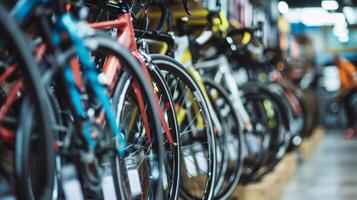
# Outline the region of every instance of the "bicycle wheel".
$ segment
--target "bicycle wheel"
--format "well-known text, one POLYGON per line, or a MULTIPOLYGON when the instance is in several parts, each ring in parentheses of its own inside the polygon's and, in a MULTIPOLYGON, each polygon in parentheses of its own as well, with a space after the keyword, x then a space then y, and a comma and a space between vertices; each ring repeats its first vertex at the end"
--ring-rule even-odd
POLYGON ((204 80, 204 83, 211 101, 214 109, 220 116, 223 129, 223 134, 226 139, 226 144, 222 144, 228 147, 228 151, 227 168, 223 174, 222 172, 220 179, 221 183, 216 185, 215 199, 229 199, 229 198, 235 190, 238 184, 240 176, 242 171, 243 163, 243 153, 242 149, 243 145, 243 134, 239 127, 239 120, 236 112, 232 103, 224 89, 217 84, 211 80, 204 80), (218 185, 222 185, 219 188, 218 185))
POLYGON ((301 89, 296 86, 288 80, 282 79, 284 80, 279 81, 279 85, 280 83, 284 88, 287 97, 290 98, 291 104, 295 107, 293 108, 298 108, 297 110, 303 121, 303 126, 301 132, 301 137, 305 137, 309 135, 310 134, 309 130, 313 123, 312 115, 310 111, 312 110, 308 108, 307 104, 307 100, 305 95, 301 89))
POLYGON ((267 129, 267 120, 264 114, 264 108, 260 102, 252 99, 247 100, 246 96, 244 96, 244 106, 246 110, 250 117, 252 123, 253 129, 251 132, 246 132, 244 135, 244 163, 242 176, 241 181, 242 185, 251 182, 252 177, 256 171, 260 168, 261 164, 268 158, 268 154, 270 146, 272 143, 272 139, 270 134, 267 129))
MULTIPOLYGON (((112 94, 112 103, 117 123, 119 124, 126 139, 125 156, 116 156, 113 160, 113 169, 112 174, 119 199, 145 199, 150 198, 157 199, 161 199, 163 195, 163 157, 165 151, 163 145, 163 135, 153 96, 153 93, 146 78, 137 62, 131 54, 114 40, 103 37, 94 37, 86 39, 86 43, 90 46, 93 55, 107 58, 113 56, 120 61, 121 71, 112 94), (140 90, 140 95, 138 96, 140 90)), ((100 69, 103 67, 100 63, 98 67, 100 69)))
POLYGON ((6 52, 8 60, 4 61, 6 69, 2 74, 4 77, 7 71, 11 76, 16 72, 18 76, 13 76, 13 84, 10 90, 6 90, 4 85, 1 86, 2 91, 8 95, 6 98, 17 111, 17 115, 11 114, 11 110, 6 109, 6 101, 1 105, 3 111, 10 111, 3 113, 1 124, 3 133, 8 131, 13 133, 16 141, 13 143, 15 150, 14 171, 16 175, 16 194, 19 199, 51 199, 54 177, 54 158, 53 141, 51 127, 51 122, 53 115, 45 89, 41 82, 41 76, 40 71, 31 54, 31 47, 28 46, 25 37, 18 28, 14 19, 9 16, 4 8, 0 5, 0 26, 1 30, 0 37, 1 51, 6 52), (16 69, 11 72, 11 66, 16 69), (4 120, 9 118, 10 121, 4 120), (29 147, 37 147, 32 149, 29 147), (15 94, 22 94, 17 96, 15 94))
MULTIPOLYGON (((126 151, 128 155, 125 159, 118 159, 116 163, 116 167, 118 171, 128 171, 127 175, 118 176, 118 181, 125 199, 149 199, 151 196, 151 190, 154 190, 151 185, 150 178, 151 176, 150 171, 160 170, 158 169, 151 169, 152 165, 150 162, 151 153, 150 149, 151 143, 145 134, 144 123, 145 119, 140 112, 140 100, 136 97, 133 85, 136 82, 125 72, 120 78, 116 91, 113 98, 113 105, 117 105, 117 119, 125 132, 126 139, 128 144, 126 151)), ((165 137, 164 144, 167 149, 164 155, 164 163, 162 171, 163 187, 163 198, 168 199, 172 199, 177 198, 178 189, 179 151, 178 153, 179 144, 176 138, 174 146, 170 146, 169 139, 165 137)), ((169 107, 170 104, 164 104, 168 102, 166 98, 161 92, 156 92, 163 106, 169 107)), ((169 108, 165 113, 166 119, 170 119, 168 112, 169 108)), ((168 121, 171 126, 176 121, 168 121)), ((156 86, 160 89, 155 79, 153 79, 156 86)), ((159 132, 164 135, 164 131, 159 132)), ((175 127, 175 125, 170 127, 175 127)))
POLYGON ((168 123, 170 129, 171 137, 172 141, 170 142, 168 136, 165 137, 164 129, 162 132, 164 137, 164 145, 166 149, 164 156, 164 168, 163 172, 164 192, 164 199, 169 199, 173 200, 178 198, 180 177, 181 154, 180 151, 181 147, 181 143, 179 135, 177 117, 176 111, 174 108, 174 103, 168 87, 159 69, 155 67, 149 67, 150 73, 153 83, 155 90, 156 95, 158 96, 162 111, 164 112, 165 118, 168 123))
POLYGON ((169 57, 160 55, 152 55, 152 63, 156 65, 163 75, 169 87, 174 102, 174 106, 176 110, 179 128, 179 133, 181 141, 181 149, 182 159, 180 176, 181 174, 180 195, 185 199, 213 199, 214 186, 216 174, 216 164, 215 137, 213 132, 211 120, 206 101, 199 87, 190 74, 185 70, 183 66, 173 59, 169 57))
MULTIPOLYGON (((166 120, 170 128, 172 142, 170 142, 168 137, 165 134, 164 130, 160 131, 164 138, 164 142, 163 143, 166 149, 163 159, 164 163, 162 172, 163 174, 163 199, 177 199, 178 197, 179 182, 180 162, 180 142, 178 134, 177 125, 176 114, 172 100, 172 98, 165 83, 159 71, 155 68, 149 68, 155 91, 155 95, 159 98, 160 105, 166 120)), ((117 118, 119 119, 119 123, 124 125, 123 130, 130 130, 127 137, 132 141, 139 140, 130 136, 141 130, 134 128, 126 127, 125 124, 129 125, 133 123, 133 119, 135 118, 135 123, 142 123, 140 121, 139 104, 133 90, 132 85, 135 84, 130 76, 125 72, 120 79, 122 79, 117 86, 116 94, 114 94, 113 103, 115 105, 123 99, 122 104, 117 106, 117 118), (116 98, 117 94, 121 97, 116 98)), ((129 177, 123 177, 124 182, 130 183, 129 177)), ((125 192, 127 199, 132 190, 125 192)), ((138 167, 138 172, 146 170, 142 167, 138 167)), ((140 199, 147 199, 148 195, 143 195, 140 199)), ((132 154, 132 157, 136 157, 137 160, 139 156, 134 156, 141 151, 139 151, 135 154, 132 154)), ((132 148, 131 152, 139 150, 137 148, 132 148)), ((144 181, 145 177, 139 177, 141 181, 144 181)), ((145 186, 145 182, 141 183, 141 188, 145 186)))
POLYGON ((315 101, 314 96, 314 92, 309 89, 300 89, 299 87, 299 93, 297 90, 295 93, 301 103, 303 109, 304 117, 304 121, 306 125, 305 127, 304 125, 303 137, 308 137, 312 134, 316 124, 318 114, 316 111, 318 107, 315 101))
POLYGON ((308 89, 303 89, 303 93, 304 93, 307 99, 308 105, 308 109, 312 119, 312 123, 307 132, 310 133, 307 135, 310 135, 317 126, 319 124, 320 118, 319 107, 316 94, 314 90, 310 88, 306 88, 308 89))
POLYGON ((286 92, 283 87, 283 86, 275 82, 273 82, 269 84, 268 89, 273 93, 278 96, 281 101, 284 105, 283 107, 284 111, 284 113, 286 113, 288 124, 288 129, 291 133, 291 138, 290 145, 288 151, 292 151, 298 147, 301 144, 302 140, 302 136, 303 124, 304 122, 302 113, 297 112, 297 111, 299 107, 293 105, 291 101, 295 99, 294 98, 288 95, 291 93, 286 92))
POLYGON ((257 107, 261 109, 257 115, 264 118, 260 121, 259 125, 263 127, 270 140, 267 151, 265 153, 264 158, 255 163, 255 167, 248 176, 246 182, 257 181, 267 173, 271 171, 282 158, 287 150, 289 146, 290 142, 290 133, 288 129, 288 123, 287 119, 286 112, 284 112, 284 104, 280 101, 278 97, 271 93, 264 87, 259 85, 254 85, 250 84, 243 87, 244 94, 244 98, 247 104, 253 103, 257 107))

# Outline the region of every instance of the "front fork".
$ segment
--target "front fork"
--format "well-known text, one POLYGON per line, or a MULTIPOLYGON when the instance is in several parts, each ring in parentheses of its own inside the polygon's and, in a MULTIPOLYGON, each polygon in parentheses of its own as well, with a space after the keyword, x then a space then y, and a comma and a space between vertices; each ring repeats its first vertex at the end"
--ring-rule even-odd
MULTIPOLYGON (((151 92, 153 93, 156 110, 158 111, 159 117, 164 130, 166 136, 171 148, 173 147, 174 143, 170 130, 169 126, 165 118, 164 114, 162 110, 158 96, 156 94, 153 84, 150 84, 151 92)), ((148 70, 148 65, 150 68, 151 64, 151 58, 143 52, 135 51, 131 53, 135 54, 134 55, 138 60, 139 61, 142 68, 143 72, 149 83, 152 83, 151 77, 148 70)), ((144 106, 140 106, 140 102, 142 99, 139 87, 137 90, 138 94, 136 94, 139 102, 139 108, 141 112, 143 115, 147 115, 145 113, 144 106)), ((146 123, 146 126, 144 123, 144 127, 149 127, 148 123, 146 123)), ((146 130, 149 131, 149 129, 146 130)), ((149 132, 146 133, 149 134, 149 132)), ((144 122, 145 124, 145 119, 144 122)))
MULTIPOLYGON (((208 106, 209 110, 214 111, 213 107, 211 103, 205 87, 201 76, 198 72, 194 67, 188 67, 187 69, 193 77, 200 89, 203 94, 208 106)), ((223 128, 222 127, 220 122, 219 121, 218 117, 215 112, 210 112, 210 115, 215 128, 218 133, 222 133, 223 128)), ((201 123, 203 123, 203 117, 204 116, 200 115, 197 121, 198 123, 198 127, 200 127, 200 122, 201 123)), ((202 127, 203 125, 203 124, 201 125, 202 127)), ((197 109, 199 108, 194 108, 197 109)))
MULTIPOLYGON (((99 82, 97 78, 97 74, 95 70, 90 68, 85 70, 84 68, 83 75, 88 78, 88 85, 96 97, 100 102, 104 110, 104 114, 107 122, 114 136, 117 140, 117 144, 119 145, 117 149, 118 153, 122 156, 124 153, 126 144, 124 135, 122 134, 121 129, 117 126, 114 114, 111 110, 111 107, 109 99, 106 95, 103 86, 99 82)), ((64 70, 64 76, 66 80, 69 94, 76 116, 84 120, 81 124, 83 133, 87 142, 89 149, 93 151, 96 146, 96 143, 92 137, 91 132, 91 125, 90 120, 83 103, 81 99, 81 95, 80 91, 77 86, 76 78, 79 74, 74 75, 71 68, 68 65, 64 70)), ((79 67, 78 65, 74 67, 79 67)))
POLYGON ((228 91, 229 97, 232 102, 234 102, 233 104, 237 114, 240 120, 240 127, 244 127, 248 132, 252 132, 253 130, 252 124, 249 116, 243 104, 242 99, 241 92, 239 88, 235 79, 232 74, 230 74, 228 70, 230 68, 227 66, 220 66, 220 70, 216 75, 213 80, 218 83, 222 83, 223 82, 225 86, 228 91))
MULTIPOLYGON (((88 28, 85 24, 77 22, 70 13, 64 13, 58 20, 56 24, 57 29, 52 39, 55 44, 59 44, 62 40, 62 31, 66 32, 73 45, 75 48, 78 61, 71 63, 72 68, 66 66, 63 73, 68 85, 70 97, 77 116, 84 120, 81 124, 81 127, 88 144, 90 151, 95 148, 96 144, 91 135, 91 124, 82 101, 80 92, 77 87, 78 80, 85 76, 87 79, 86 85, 93 93, 96 98, 100 103, 104 111, 106 122, 109 126, 118 145, 117 150, 120 156, 124 154, 126 145, 125 138, 120 129, 116 123, 115 117, 111 109, 111 105, 105 89, 100 83, 98 79, 98 75, 95 69, 95 64, 92 60, 89 51, 84 43, 84 39, 83 30, 88 28), (79 73, 82 66, 82 74, 79 73)), ((88 33, 92 33, 92 29, 88 29, 88 33)))

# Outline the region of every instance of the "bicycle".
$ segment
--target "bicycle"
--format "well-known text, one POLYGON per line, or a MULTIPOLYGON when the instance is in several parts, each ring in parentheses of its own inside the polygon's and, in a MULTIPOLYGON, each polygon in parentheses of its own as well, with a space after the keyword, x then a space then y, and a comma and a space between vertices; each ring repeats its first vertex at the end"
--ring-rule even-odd
MULTIPOLYGON (((152 182, 155 187, 153 193, 159 197, 161 194, 161 176, 158 172, 162 163, 162 145, 156 112, 153 108, 152 94, 149 91, 146 80, 137 64, 127 51, 107 39, 86 39, 87 35, 80 35, 79 28, 85 29, 89 37, 94 32, 82 23, 78 23, 68 11, 67 12, 59 5, 44 4, 43 2, 37 1, 35 2, 27 2, 30 7, 22 7, 20 3, 14 7, 15 13, 19 19, 28 18, 27 14, 32 10, 36 10, 34 18, 38 20, 40 31, 47 47, 46 58, 53 56, 54 60, 43 60, 55 62, 50 62, 54 67, 45 74, 46 82, 51 84, 53 79, 55 80, 55 93, 64 93, 58 100, 62 110, 69 113, 67 118, 63 119, 69 127, 74 128, 64 134, 62 137, 63 142, 59 153, 62 159, 61 164, 68 164, 73 163, 76 167, 79 174, 82 189, 84 189, 84 195, 88 197, 92 196, 102 196, 102 176, 101 172, 106 171, 106 165, 111 165, 111 157, 125 157, 126 144, 112 112, 109 100, 105 93, 105 89, 98 80, 94 63, 88 53, 97 51, 101 48, 120 58, 128 70, 137 80, 138 88, 142 89, 142 94, 148 103, 147 112, 153 119, 150 129, 152 140, 150 148, 151 150, 151 163, 154 169, 157 170, 152 178, 152 182), (52 22, 46 20, 57 11, 59 16, 53 27, 52 22), (66 49, 58 48, 66 42, 74 44, 66 49), (67 41, 62 39, 60 35, 64 33, 68 35, 67 41), (88 98, 83 99, 83 90, 87 90, 88 98), (83 131, 81 135, 76 135, 73 130, 83 131), (69 88, 67 93, 59 88, 69 88), (78 55, 79 61, 73 59, 78 55), (67 64, 71 67, 62 67, 67 64), (53 13, 50 8, 55 8, 53 13), (111 138, 115 139, 113 144, 111 138), (108 132, 113 134, 111 137, 108 132), (81 80, 82 76, 86 78, 81 80)), ((115 186, 115 191, 116 195, 122 195, 123 192, 118 191, 119 186, 115 186)), ((66 183, 61 183, 65 190, 66 190, 66 183)), ((68 198, 68 191, 63 191, 68 198)), ((119 171, 123 174, 127 172, 119 171)))

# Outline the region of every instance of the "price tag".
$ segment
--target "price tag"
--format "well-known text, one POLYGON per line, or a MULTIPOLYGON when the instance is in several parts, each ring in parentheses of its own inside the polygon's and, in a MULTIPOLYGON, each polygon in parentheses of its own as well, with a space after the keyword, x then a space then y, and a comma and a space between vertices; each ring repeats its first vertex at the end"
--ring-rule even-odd
POLYGON ((207 173, 208 171, 208 166, 207 162, 206 157, 203 151, 199 151, 201 152, 197 152, 195 156, 197 161, 200 173, 207 173))
POLYGON ((67 200, 80 200, 84 199, 81 191, 81 187, 79 181, 74 179, 73 180, 69 180, 65 182, 63 187, 64 189, 65 195, 67 200))
POLYGON ((198 171, 201 173, 207 173, 208 171, 208 165, 204 151, 204 148, 201 143, 195 143, 195 145, 193 147, 195 153, 195 157, 197 161, 197 164, 200 170, 198 171))
POLYGON ((163 172, 162 176, 164 189, 167 189, 168 187, 168 180, 165 167, 163 165, 162 169, 163 167, 162 172, 163 172))
POLYGON ((108 162, 103 165, 104 172, 103 173, 103 177, 102 184, 104 199, 107 200, 116 200, 116 194, 115 190, 114 181, 111 169, 112 165, 108 162))
POLYGON ((115 190, 113 177, 110 175, 111 176, 107 176, 103 177, 102 186, 104 187, 102 187, 103 189, 104 199, 109 200, 109 199, 112 200, 116 200, 116 195, 115 190))
POLYGON ((193 156, 191 154, 190 150, 185 150, 184 153, 184 161, 187 172, 188 177, 196 177, 198 175, 197 170, 195 165, 195 161, 193 156))
POLYGON ((248 149, 247 145, 248 147, 247 143, 244 143, 242 150, 243 158, 247 158, 248 156, 248 149))
POLYGON ((131 158, 125 158, 125 163, 128 177, 131 194, 132 197, 138 196, 142 194, 142 191, 140 179, 138 171, 136 164, 136 161, 134 157, 129 157, 131 158))
POLYGON ((252 134, 248 134, 246 135, 246 139, 248 143, 247 145, 250 147, 248 147, 252 153, 258 153, 260 151, 261 143, 260 139, 257 137, 252 135, 252 134))
MULTIPOLYGON (((228 151, 230 159, 234 160, 238 159, 238 150, 234 144, 234 142, 229 142, 228 145, 228 151)), ((237 145, 239 145, 238 143, 237 145)))
POLYGON ((216 152, 217 156, 217 160, 219 163, 220 165, 222 158, 222 152, 220 148, 218 146, 217 149, 217 154, 216 152))
POLYGON ((74 166, 70 165, 67 166, 64 166, 61 171, 62 180, 64 193, 67 200, 84 200, 83 195, 80 183, 78 179, 77 180, 76 169, 74 166))

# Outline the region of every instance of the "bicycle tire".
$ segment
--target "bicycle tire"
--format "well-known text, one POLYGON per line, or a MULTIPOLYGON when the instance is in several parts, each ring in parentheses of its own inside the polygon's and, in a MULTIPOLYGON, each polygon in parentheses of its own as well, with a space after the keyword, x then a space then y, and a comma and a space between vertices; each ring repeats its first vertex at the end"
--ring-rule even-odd
MULTIPOLYGON (((165 83, 164 83, 159 71, 155 68, 149 68, 149 70, 152 80, 157 91, 155 95, 158 95, 161 106, 166 108, 168 110, 164 114, 170 128, 174 143, 171 148, 168 140, 164 135, 164 139, 165 138, 163 143, 167 150, 166 151, 164 157, 164 168, 163 173, 165 174, 163 177, 163 182, 166 182, 164 189, 163 196, 164 199, 178 199, 179 183, 180 152, 180 143, 179 138, 177 134, 179 130, 172 130, 177 128, 176 113, 173 105, 169 92, 165 83), (170 165, 167 167, 165 166, 170 165)), ((130 93, 130 86, 133 80, 127 74, 123 74, 117 85, 116 94, 114 94, 113 103, 114 105, 122 99, 124 99, 127 93, 130 93)), ((123 108, 118 108, 118 110, 123 110, 123 108)), ((118 178, 119 181, 120 183, 121 177, 118 178)), ((124 198, 128 199, 128 195, 124 198)), ((165 131, 161 131, 162 134, 165 131)))
POLYGON ((250 84, 243 87, 244 95, 251 95, 256 98, 261 99, 269 99, 275 106, 277 117, 279 121, 278 128, 278 136, 273 134, 274 138, 270 146, 269 153, 262 163, 261 162, 259 167, 251 174, 247 182, 255 182, 260 180, 263 176, 269 172, 274 169, 274 168, 279 162, 283 157, 289 146, 290 142, 290 133, 288 129, 288 123, 286 114, 287 114, 284 110, 284 105, 281 101, 278 96, 271 92, 266 88, 261 85, 256 85, 254 86, 250 84))
MULTIPOLYGON (((41 75, 38 67, 34 59, 31 54, 31 48, 29 47, 25 37, 17 26, 15 21, 11 16, 7 15, 7 11, 0 4, 0 26, 2 31, 1 34, 4 41, 8 46, 11 51, 16 57, 20 67, 23 72, 26 86, 30 92, 28 94, 35 107, 36 111, 40 124, 39 132, 40 136, 39 137, 43 140, 42 144, 44 149, 41 153, 44 165, 41 175, 43 178, 42 188, 37 197, 41 199, 49 199, 52 194, 54 170, 54 159, 53 140, 51 130, 52 111, 50 107, 45 88, 41 83, 41 75)), ((33 193, 31 185, 28 181, 29 176, 28 172, 29 166, 29 161, 28 154, 22 150, 22 147, 27 146, 31 142, 27 140, 21 141, 17 140, 16 145, 16 158, 15 163, 16 185, 16 195, 21 199, 34 199, 33 193)), ((17 134, 20 134, 18 129, 17 134)))
MULTIPOLYGON (((162 199, 162 175, 160 167, 163 165, 163 155, 164 151, 163 142, 161 131, 161 125, 155 105, 153 94, 145 76, 144 75, 139 64, 126 48, 119 44, 115 41, 106 37, 100 36, 94 36, 86 39, 86 43, 91 51, 94 51, 94 49, 100 50, 100 52, 117 57, 120 61, 130 73, 135 79, 139 85, 146 102, 147 102, 147 111, 151 117, 152 122, 151 126, 152 130, 152 139, 155 146, 154 150, 156 162, 152 164, 156 171, 152 178, 152 182, 154 190, 151 196, 155 199, 162 199)), ((114 180, 116 186, 119 198, 126 199, 121 189, 119 183, 117 179, 114 180)), ((117 171, 114 171, 114 176, 118 176, 117 171)), ((112 102, 116 101, 114 96, 112 102)))
POLYGON ((192 77, 180 63, 168 56, 158 55, 151 55, 152 59, 152 63, 156 65, 162 72, 166 80, 170 79, 169 83, 171 94, 174 98, 175 106, 177 110, 179 108, 182 102, 186 102, 190 105, 184 104, 189 108, 184 110, 189 112, 193 104, 199 106, 199 109, 203 116, 204 124, 204 134, 200 135, 201 139, 208 143, 204 145, 198 142, 198 135, 195 139, 192 135, 188 135, 193 129, 187 131, 187 127, 195 121, 198 113, 196 113, 190 122, 186 122, 186 127, 180 127, 181 145, 182 153, 183 155, 181 171, 181 175, 180 196, 185 199, 213 199, 214 187, 216 172, 216 160, 215 143, 211 120, 207 105, 203 94, 199 87, 192 77), (201 166, 197 168, 197 164, 192 168, 186 163, 197 163, 195 159, 198 154, 203 155, 207 155, 209 159, 203 158, 208 166, 201 166), (179 92, 178 86, 179 82, 182 87, 180 92, 185 94, 185 98, 187 93, 194 95, 193 102, 188 102, 181 98, 184 96, 177 96, 179 92), (193 174, 195 169, 208 175, 202 176, 204 177, 193 174), (196 178, 190 188, 185 188, 189 186, 187 181, 191 178, 196 178), (170 82, 173 83, 177 80, 175 87, 171 87, 170 82), (199 177, 203 178, 202 182, 198 181, 199 177), (199 184, 204 182, 203 188, 199 184), (201 190, 196 190, 198 185, 201 190), (202 148, 204 148, 204 153, 202 152, 202 148), (198 150, 193 148, 201 148, 198 150))
POLYGON ((214 199, 229 199, 235 190, 239 182, 240 176, 242 172, 243 162, 243 154, 242 150, 243 142, 243 134, 239 126, 239 120, 238 115, 235 111, 234 105, 233 104, 225 90, 215 82, 209 79, 205 79, 203 84, 205 84, 212 103, 214 108, 218 111, 219 115, 223 118, 222 125, 225 128, 224 135, 231 134, 227 140, 228 141, 226 145, 231 147, 235 147, 234 152, 229 151, 228 153, 230 158, 228 161, 228 168, 224 175, 224 183, 220 189, 216 191, 214 199), (221 106, 220 103, 213 99, 210 89, 213 89, 216 94, 221 102, 221 106), (237 153, 236 158, 230 154, 237 153), (232 142, 237 141, 234 143, 232 142))
MULTIPOLYGON (((166 115, 172 118, 166 117, 166 120, 168 120, 170 127, 171 133, 173 140, 173 147, 171 147, 168 141, 164 139, 164 144, 167 150, 165 151, 172 151, 172 157, 175 157, 171 160, 167 158, 167 162, 164 156, 165 165, 168 162, 173 162, 174 165, 172 167, 168 167, 168 169, 173 171, 171 176, 167 178, 171 183, 171 189, 167 191, 170 192, 164 196, 164 199, 174 200, 178 198, 180 178, 181 152, 180 154, 181 143, 179 135, 177 117, 176 119, 177 114, 174 108, 174 104, 168 86, 165 81, 159 69, 155 67, 149 67, 149 72, 153 81, 154 81, 155 85, 161 93, 163 99, 163 103, 162 107, 164 107, 169 111, 166 111, 166 115), (171 150, 169 149, 174 148, 171 150)), ((167 153, 164 154, 167 155, 167 153)))

